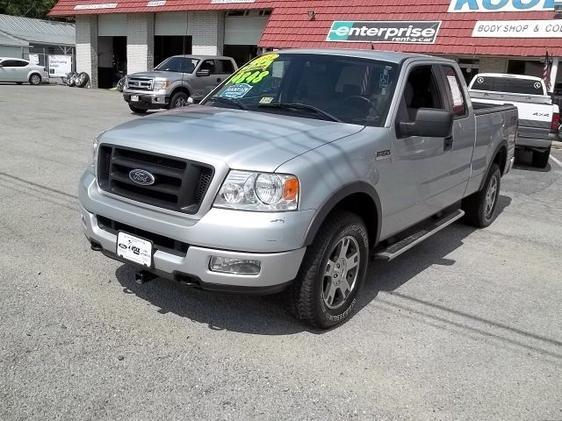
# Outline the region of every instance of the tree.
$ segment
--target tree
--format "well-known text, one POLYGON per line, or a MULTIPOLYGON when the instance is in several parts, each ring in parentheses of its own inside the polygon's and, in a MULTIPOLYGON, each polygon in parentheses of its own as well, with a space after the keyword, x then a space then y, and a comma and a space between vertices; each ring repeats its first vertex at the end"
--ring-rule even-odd
POLYGON ((54 6, 57 0, 0 0, 0 14, 4 14, 34 18, 45 18, 50 9, 54 6))

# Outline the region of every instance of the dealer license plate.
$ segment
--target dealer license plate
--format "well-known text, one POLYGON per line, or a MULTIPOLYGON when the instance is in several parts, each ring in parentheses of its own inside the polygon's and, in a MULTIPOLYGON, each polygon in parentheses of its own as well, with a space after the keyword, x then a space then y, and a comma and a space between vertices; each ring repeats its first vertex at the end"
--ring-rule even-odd
POLYGON ((152 242, 129 234, 124 232, 118 232, 117 239, 117 255, 129 261, 148 267, 152 267, 152 254, 153 246, 152 242))
POLYGON ((132 95, 130 99, 131 99, 132 102, 139 102, 139 96, 137 95, 132 95))

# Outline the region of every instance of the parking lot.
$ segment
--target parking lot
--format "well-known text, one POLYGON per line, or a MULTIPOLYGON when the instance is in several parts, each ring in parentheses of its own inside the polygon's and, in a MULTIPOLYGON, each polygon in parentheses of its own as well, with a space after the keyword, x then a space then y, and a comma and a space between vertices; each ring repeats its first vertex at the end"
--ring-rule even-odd
POLYGON ((50 86, 0 86, 0 371, 0 419, 418 419, 487 419, 562 420, 562 221, 562 150, 555 150, 546 171, 519 164, 503 181, 498 219, 489 229, 479 230, 457 223, 391 263, 372 263, 358 314, 341 327, 325 332, 310 330, 287 315, 281 298, 228 295, 199 291, 161 278, 140 287, 131 268, 92 252, 81 231, 77 200, 78 179, 90 158, 92 136, 104 129, 135 117, 117 92, 50 86))

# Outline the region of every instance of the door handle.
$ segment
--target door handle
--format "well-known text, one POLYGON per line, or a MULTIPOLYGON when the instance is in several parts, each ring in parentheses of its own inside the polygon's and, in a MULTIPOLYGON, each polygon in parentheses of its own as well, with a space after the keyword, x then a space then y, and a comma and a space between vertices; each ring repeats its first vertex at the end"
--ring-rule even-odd
POLYGON ((444 151, 452 150, 453 144, 454 139, 452 135, 451 136, 445 137, 444 140, 444 151))

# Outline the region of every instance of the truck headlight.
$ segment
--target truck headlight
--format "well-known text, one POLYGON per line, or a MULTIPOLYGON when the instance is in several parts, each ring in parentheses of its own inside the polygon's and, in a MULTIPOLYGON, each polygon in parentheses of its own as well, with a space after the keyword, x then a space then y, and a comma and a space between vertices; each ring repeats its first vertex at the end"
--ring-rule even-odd
POLYGON ((164 90, 169 86, 170 82, 169 80, 158 80, 158 79, 153 82, 153 90, 164 90))
POLYGON ((220 190, 215 200, 214 206, 220 208, 255 211, 289 211, 296 210, 298 207, 300 185, 297 177, 291 175, 268 173, 259 173, 233 170, 229 173, 220 190))
POLYGON ((96 169, 98 156, 100 140, 101 136, 103 132, 96 136, 95 136, 92 142, 92 150, 91 161, 89 167, 91 172, 95 175, 96 173, 96 169))

